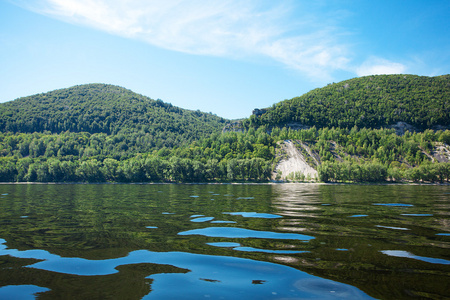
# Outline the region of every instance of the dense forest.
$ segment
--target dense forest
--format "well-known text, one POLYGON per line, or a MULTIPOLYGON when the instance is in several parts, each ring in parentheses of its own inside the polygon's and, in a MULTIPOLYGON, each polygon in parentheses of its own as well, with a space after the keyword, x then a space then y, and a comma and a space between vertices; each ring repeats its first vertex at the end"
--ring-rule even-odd
POLYGON ((356 78, 327 85, 326 87, 315 89, 299 97, 279 102, 268 108, 260 110, 260 114, 252 115, 248 120, 244 121, 244 127, 253 126, 257 127, 262 125, 277 126, 283 126, 290 123, 297 123, 309 126, 351 128, 356 125, 360 128, 381 128, 400 122, 405 122, 421 130, 438 126, 450 127, 450 75, 431 77, 411 75, 378 75, 356 78))
POLYGON ((144 151, 165 147, 171 147, 196 140, 213 133, 220 132, 227 120, 214 115, 197 111, 182 109, 160 100, 154 100, 117 86, 102 84, 87 84, 22 98, 12 101, 0 104, 0 132, 24 133, 45 132, 55 133, 72 132, 78 133, 83 132, 92 134, 96 133, 117 136, 124 148, 128 147, 130 140, 139 140, 146 145, 144 151), (127 139, 123 136, 134 135, 135 137, 127 139))
MULTIPOLYGON (((104 134, 74 133, 50 134, 42 133, 24 134, 4 133, 0 134, 0 182, 69 182, 73 181, 90 182, 145 182, 266 181, 270 179, 276 164, 282 157, 276 155, 279 142, 287 139, 306 142, 317 156, 319 164, 314 166, 319 172, 319 180, 329 182, 371 182, 407 180, 411 181, 444 182, 450 180, 450 165, 448 161, 439 162, 431 156, 440 147, 447 147, 450 142, 450 130, 440 131, 427 130, 421 133, 407 133, 402 136, 397 135, 393 129, 358 129, 312 128, 305 130, 293 130, 286 128, 277 128, 268 133, 266 127, 261 127, 256 130, 252 128, 245 132, 237 132, 217 133, 190 144, 172 148, 163 148, 149 152, 140 152, 138 146, 124 150, 119 147, 115 137, 104 134)), ((292 180, 301 181, 306 179, 299 174, 298 178, 293 176, 292 180)))
MULTIPOLYGON (((382 182, 387 181, 448 182, 450 178, 450 130, 431 130, 434 125, 449 126, 449 76, 428 78, 408 75, 390 75, 365 77, 327 86, 294 99, 278 103, 258 116, 254 115, 240 122, 239 130, 222 130, 228 121, 211 114, 181 109, 159 100, 153 100, 116 86, 97 84, 84 85, 23 98, 0 104, 0 182, 229 182, 266 181, 275 179, 274 172, 278 162, 284 158, 280 145, 286 140, 292 140, 311 166, 319 172, 316 180, 328 182, 382 182), (341 103, 352 102, 366 117, 356 119, 367 123, 354 122, 351 109, 341 126, 318 126, 339 122, 341 103), (394 129, 382 128, 386 124, 399 121, 410 122, 423 131, 398 134, 394 129), (310 128, 296 130, 286 125, 307 115, 310 128), (305 110, 305 102, 309 105, 327 93, 331 95, 319 104, 327 107, 305 110), (365 86, 371 81, 381 95, 375 108, 375 92, 365 86), (372 92, 357 94, 356 85, 372 92), (411 82, 418 82, 415 90, 408 91, 411 82), (342 86, 345 94, 332 94, 342 86), (292 115, 299 111, 296 107, 300 102, 302 115, 292 115), (404 83, 397 83, 397 89, 392 88, 395 81, 404 83), (425 90, 425 82, 429 82, 429 89, 425 90), (376 114, 378 122, 373 121, 376 114)), ((311 181, 302 174, 288 174, 291 181, 311 181)))

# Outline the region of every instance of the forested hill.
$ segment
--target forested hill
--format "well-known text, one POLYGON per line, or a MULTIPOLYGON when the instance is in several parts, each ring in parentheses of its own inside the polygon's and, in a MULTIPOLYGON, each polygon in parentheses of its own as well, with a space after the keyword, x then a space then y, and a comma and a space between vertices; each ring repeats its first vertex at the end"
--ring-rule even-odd
POLYGON ((59 133, 68 131, 73 132, 104 133, 110 135, 134 133, 138 133, 150 135, 155 138, 169 140, 168 144, 177 144, 176 140, 192 141, 215 132, 220 132, 227 120, 211 114, 183 109, 164 102, 160 100, 154 100, 118 86, 102 84, 86 84, 35 95, 0 104, 0 131, 5 132, 21 133, 44 132, 59 133))
POLYGON ((255 110, 256 113, 244 122, 244 126, 256 126, 265 125, 282 127, 293 122, 298 125, 315 126, 319 128, 328 127, 352 128, 354 126, 370 128, 381 128, 400 122, 405 122, 420 129, 432 128, 438 125, 450 127, 450 75, 431 77, 411 75, 379 75, 356 78, 327 85, 326 87, 315 89, 299 97, 280 102, 267 109, 255 110))

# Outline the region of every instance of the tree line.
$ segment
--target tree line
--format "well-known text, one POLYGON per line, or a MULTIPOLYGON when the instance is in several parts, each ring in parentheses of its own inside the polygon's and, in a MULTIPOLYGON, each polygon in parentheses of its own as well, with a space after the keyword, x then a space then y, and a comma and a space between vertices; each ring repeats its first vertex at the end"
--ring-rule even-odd
POLYGON ((47 160, 37 161, 27 158, 22 159, 6 158, 0 159, 0 182, 7 182, 137 182, 202 182, 215 181, 231 182, 238 181, 267 181, 271 173, 271 164, 261 158, 243 159, 232 159, 220 161, 211 159, 204 163, 200 161, 185 158, 181 159, 175 156, 168 159, 161 158, 157 156, 138 156, 126 160, 120 161, 111 158, 107 158, 102 161, 96 159, 80 160, 70 160, 62 161, 56 158, 51 158, 47 160))
POLYGON ((438 182, 440 183, 449 182, 450 178, 450 163, 437 163, 433 164, 429 163, 422 164, 418 166, 405 169, 403 168, 387 166, 377 162, 353 163, 347 162, 325 162, 318 167, 319 180, 326 182, 384 182, 386 181, 397 182, 405 180, 415 182, 438 182))
POLYGON ((318 163, 310 160, 311 165, 319 171, 319 180, 341 182, 370 182, 407 180, 440 182, 448 180, 447 164, 434 162, 433 153, 440 147, 447 147, 450 143, 450 131, 436 131, 430 130, 414 133, 407 132, 401 136, 397 135, 393 129, 323 128, 318 129, 314 127, 303 130, 294 130, 287 128, 271 128, 264 126, 257 128, 250 128, 243 132, 215 133, 197 141, 170 148, 165 146, 155 150, 147 145, 152 141, 146 139, 141 135, 109 135, 102 133, 77 133, 67 132, 59 134, 43 133, 0 133, 0 181, 12 181, 65 182, 74 181, 97 182, 167 182, 248 181, 266 181, 271 179, 272 172, 281 157, 276 154, 281 142, 285 140, 301 141, 310 148, 318 163))

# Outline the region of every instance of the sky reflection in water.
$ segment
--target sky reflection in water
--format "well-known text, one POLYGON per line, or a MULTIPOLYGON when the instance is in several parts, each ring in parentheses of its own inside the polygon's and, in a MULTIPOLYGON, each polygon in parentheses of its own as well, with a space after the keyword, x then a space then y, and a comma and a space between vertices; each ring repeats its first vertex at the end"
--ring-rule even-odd
MULTIPOLYGON (((103 275, 112 274, 118 272, 117 267, 123 265, 148 263, 171 265, 181 269, 185 269, 187 273, 175 273, 155 274, 148 277, 154 280, 152 284, 152 292, 143 299, 177 299, 181 294, 183 299, 197 299, 206 297, 216 299, 237 299, 235 297, 251 299, 272 299, 279 299, 285 297, 318 298, 323 299, 347 299, 351 298, 366 299, 372 298, 355 287, 314 276, 287 266, 235 257, 206 255, 181 252, 153 252, 145 250, 131 251, 127 256, 114 259, 93 260, 71 257, 62 257, 43 250, 31 250, 21 251, 14 249, 6 249, 5 240, 1 239, 0 255, 7 255, 19 258, 34 258, 42 261, 32 264, 26 267, 56 272, 84 276, 103 275), (254 285, 256 281, 264 284, 254 285)), ((34 292, 43 291, 36 288, 34 292)))
POLYGON ((20 300, 36 299, 36 298, 35 294, 50 291, 50 289, 37 286, 33 285, 10 285, 8 286, 0 287, 0 299, 22 299, 20 300))
POLYGON ((419 260, 430 263, 437 264, 441 264, 448 265, 450 264, 449 260, 434 258, 428 257, 418 256, 406 251, 396 250, 383 250, 382 253, 391 256, 398 257, 402 257, 414 259, 419 260))
POLYGON ((197 229, 181 232, 177 235, 201 235, 211 237, 237 238, 250 238, 273 239, 278 239, 305 240, 309 240, 314 239, 314 237, 300 234, 292 233, 281 233, 265 231, 259 231, 246 229, 242 228, 226 227, 206 227, 208 228, 197 229))
POLYGON ((101 292, 107 299, 110 291, 124 295, 133 294, 132 299, 283 299, 355 299, 368 298, 367 294, 379 299, 390 299, 394 292, 396 299, 409 299, 413 296, 432 295, 450 297, 444 283, 448 281, 449 204, 448 187, 402 186, 382 186, 285 184, 279 185, 2 185, 0 191, 3 195, 0 204, 0 246, 0 284, 0 299, 11 299, 7 295, 12 293, 20 299, 33 299, 35 293, 43 292, 46 298, 62 299, 69 294, 75 299, 81 291, 87 300, 101 292), (209 201, 213 193, 215 201, 209 201))
POLYGON ((283 217, 278 215, 266 213, 247 212, 225 212, 222 214, 228 214, 234 216, 241 216, 247 218, 263 218, 268 219, 281 218, 283 217))

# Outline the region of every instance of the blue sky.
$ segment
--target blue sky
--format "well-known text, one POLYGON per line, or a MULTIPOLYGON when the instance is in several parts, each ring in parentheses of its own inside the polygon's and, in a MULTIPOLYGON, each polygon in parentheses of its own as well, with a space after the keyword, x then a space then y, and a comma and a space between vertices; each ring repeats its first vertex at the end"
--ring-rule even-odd
POLYGON ((355 77, 376 74, 394 74, 401 73, 434 76, 450 73, 450 0, 419 1, 409 0, 345 1, 322 0, 316 1, 220 0, 0 0, 0 103, 21 97, 86 83, 107 83, 121 86, 154 99, 158 98, 183 108, 205 111, 230 119, 248 117, 253 109, 267 107, 282 100, 302 95, 312 89, 355 77))

